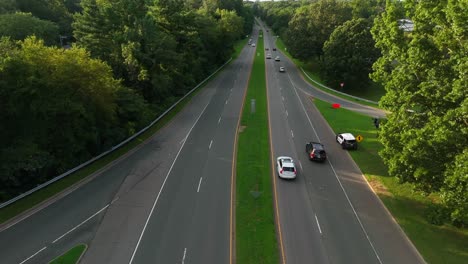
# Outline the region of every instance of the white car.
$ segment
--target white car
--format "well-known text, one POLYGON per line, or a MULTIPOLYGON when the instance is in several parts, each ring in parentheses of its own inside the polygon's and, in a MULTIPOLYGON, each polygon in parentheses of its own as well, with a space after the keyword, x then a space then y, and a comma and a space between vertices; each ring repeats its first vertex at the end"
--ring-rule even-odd
POLYGON ((280 57, 278 55, 276 58, 275 56, 275 61, 280 61, 280 57))
POLYGON ((285 156, 281 156, 277 158, 277 167, 278 175, 280 178, 289 179, 295 179, 296 177, 296 170, 293 159, 290 157, 285 156))
POLYGON ((252 47, 256 47, 256 44, 254 43, 251 44, 252 47))
POLYGON ((337 134, 336 139, 337 142, 341 145, 343 149, 352 149, 356 150, 358 147, 357 142, 354 136, 350 133, 339 133, 341 134, 337 134))
POLYGON ((285 72, 285 67, 280 67, 279 70, 279 72, 285 72))
POLYGON ((271 54, 268 53, 266 56, 266 59, 271 59, 271 54))

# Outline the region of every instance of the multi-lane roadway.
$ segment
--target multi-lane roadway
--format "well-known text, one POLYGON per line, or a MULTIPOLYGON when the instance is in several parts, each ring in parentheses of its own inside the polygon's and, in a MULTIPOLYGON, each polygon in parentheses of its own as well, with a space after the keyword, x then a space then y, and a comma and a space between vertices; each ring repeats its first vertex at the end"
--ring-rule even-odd
POLYGON ((280 61, 266 59, 266 71, 272 151, 272 160, 279 156, 290 156, 295 160, 299 173, 295 181, 285 181, 273 176, 277 200, 278 221, 281 243, 282 260, 286 263, 421 263, 423 260, 366 182, 361 172, 346 152, 335 142, 335 134, 313 104, 313 98, 318 98, 333 103, 340 103, 343 107, 355 110, 373 116, 383 116, 382 112, 376 109, 359 105, 327 94, 314 88, 303 79, 294 64, 279 51, 272 50, 275 45, 275 38, 264 29, 265 43, 273 57, 280 56, 280 61), (305 153, 305 144, 310 141, 319 141, 327 147, 328 159, 325 163, 310 162, 305 153), (285 67, 287 72, 279 72, 279 66, 285 67))
MULTIPOLYGON (((0 228, 0 254, 2 263, 46 263, 77 243, 86 243, 89 247, 81 263, 230 263, 233 258, 233 232, 232 183, 235 170, 234 149, 239 117, 256 49, 246 45, 238 58, 232 62, 200 91, 182 111, 170 123, 139 147, 100 171, 84 182, 47 203, 0 228)), ((272 152, 272 160, 281 155, 288 155, 294 158, 299 170, 297 180, 284 182, 273 175, 281 256, 284 263, 419 263, 423 260, 369 186, 347 152, 337 145, 333 132, 311 101, 312 97, 339 103, 344 107, 372 116, 383 116, 384 112, 335 97, 314 88, 305 81, 297 68, 280 51, 272 51, 275 39, 264 29, 265 47, 269 47, 273 57, 280 56, 282 61, 266 60, 266 70, 272 152), (329 160, 323 164, 310 162, 305 155, 305 142, 315 140, 325 144, 329 160), (280 66, 286 66, 285 74, 278 71, 280 66)))
POLYGON ((44 205, 14 221, 0 227, 0 263, 46 263, 78 243, 86 243, 89 247, 80 263, 229 263, 231 256, 231 218, 231 184, 233 172, 233 161, 234 141, 242 104, 250 73, 255 49, 247 45, 237 59, 229 64, 194 97, 191 101, 171 122, 143 144, 78 186, 44 205))

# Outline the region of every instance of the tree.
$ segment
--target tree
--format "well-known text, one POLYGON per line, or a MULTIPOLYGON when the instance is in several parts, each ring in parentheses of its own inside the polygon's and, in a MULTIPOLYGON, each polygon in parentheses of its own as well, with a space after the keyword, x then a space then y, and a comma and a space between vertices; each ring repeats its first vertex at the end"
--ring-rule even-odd
POLYGON ((462 154, 456 156, 454 164, 450 164, 446 172, 446 177, 444 186, 442 190, 442 194, 443 200, 450 210, 450 220, 457 226, 468 226, 468 195, 466 195, 468 192, 468 168, 467 164, 468 156, 468 151, 466 148, 462 154))
POLYGON ((8 36, 14 40, 23 40, 27 37, 33 35, 37 36, 38 38, 43 39, 45 43, 49 45, 56 44, 59 42, 59 37, 58 26, 54 23, 46 20, 42 20, 32 16, 30 13, 15 13, 13 14, 6 14, 0 15, 0 36, 8 36))
POLYGON ((336 28, 324 45, 323 70, 328 83, 335 87, 341 82, 345 82, 347 87, 354 88, 365 86, 369 83, 369 79, 368 75, 371 73, 373 64, 380 56, 379 50, 374 47, 375 43, 369 30, 372 25, 370 21, 361 18, 348 21, 336 28))
POLYGON ((0 2, 0 14, 13 13, 16 11, 17 11, 16 0, 3 0, 1 1, 0 2))
MULTIPOLYGON (((101 1, 91 0, 82 0, 83 13, 75 15, 74 29, 78 45, 83 47, 90 51, 93 55, 106 61, 112 68, 116 77, 123 79, 125 84, 140 92, 149 102, 162 102, 171 92, 173 81, 172 74, 178 71, 181 59, 175 52, 177 44, 172 36, 165 32, 152 14, 146 0, 124 0, 120 1, 114 0, 105 0, 101 1)), ((160 1, 161 4, 167 1, 160 1)))
POLYGON ((294 57, 305 60, 312 59, 313 57, 320 56, 324 53, 322 51, 323 45, 335 28, 341 25, 346 21, 351 19, 351 9, 347 2, 333 0, 323 0, 298 8, 295 13, 289 24, 286 41, 289 50, 294 57))
POLYGON ((385 5, 385 1, 381 0, 354 0, 350 2, 352 7, 353 18, 357 19, 358 18, 363 18, 368 19, 373 18, 377 15, 383 12, 385 5))
POLYGON ((119 134, 116 116, 117 105, 116 100, 118 92, 124 90, 119 81, 114 79, 110 67, 97 59, 91 59, 85 49, 73 48, 66 50, 54 47, 45 47, 43 41, 32 37, 16 44, 3 38, 0 45, 0 57, 6 59, 0 60, 0 104, 2 108, 0 115, 0 123, 4 129, 0 130, 0 180, 3 193, 23 191, 65 171, 109 148, 122 138, 109 137, 110 134, 119 134))
POLYGON ((411 19, 415 26, 413 31, 406 32, 399 28, 398 20, 402 18, 399 2, 387 1, 387 11, 376 19, 372 32, 382 56, 373 66, 375 71, 370 77, 383 84, 387 92, 381 101, 381 105, 390 111, 387 122, 382 127, 381 138, 384 148, 380 154, 384 162, 388 165, 390 174, 397 177, 403 182, 413 182, 418 188, 428 192, 436 192, 444 189, 457 197, 464 188, 454 188, 454 183, 466 182, 460 175, 460 171, 450 165, 456 163, 468 166, 468 160, 456 157, 463 155, 468 145, 467 91, 468 51, 466 22, 468 18, 468 6, 461 1, 450 0, 446 1, 405 1, 406 18, 411 19))
POLYGON ((59 26, 59 31, 61 35, 71 36, 72 30, 71 25, 72 21, 72 17, 67 8, 63 0, 16 0, 18 8, 21 12, 30 13, 34 16, 43 20, 47 20, 51 21, 55 23, 59 26))
POLYGON ((244 22, 242 18, 237 15, 235 11, 221 10, 217 10, 217 15, 218 13, 220 18, 219 23, 223 37, 226 42, 226 46, 232 49, 232 44, 233 46, 234 41, 240 38, 243 31, 243 26, 244 22))

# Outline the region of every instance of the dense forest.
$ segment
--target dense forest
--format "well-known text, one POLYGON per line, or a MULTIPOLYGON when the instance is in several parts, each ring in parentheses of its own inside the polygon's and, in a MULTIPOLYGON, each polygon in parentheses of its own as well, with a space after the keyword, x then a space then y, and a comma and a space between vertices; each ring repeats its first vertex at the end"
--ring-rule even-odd
POLYGON ((0 5, 0 124, 0 200, 4 201, 68 170, 110 148, 147 125, 165 109, 230 58, 233 51, 233 43, 250 33, 253 23, 253 13, 251 8, 244 6, 241 0, 7 0, 1 0, 0 5))
POLYGON ((468 18, 468 6, 466 1, 449 0, 441 1, 354 0, 350 1, 330 0, 263 2, 254 5, 254 13, 262 18, 282 38, 291 54, 302 61, 318 64, 323 78, 332 87, 343 80, 352 89, 359 89, 376 83, 385 87, 386 94, 380 101, 380 106, 390 111, 385 123, 380 126, 379 138, 384 147, 380 154, 391 175, 397 177, 401 183, 412 183, 416 190, 440 197, 441 206, 431 208, 430 217, 432 222, 441 223, 448 220, 457 226, 468 226, 468 220, 468 69, 468 29, 466 25, 468 18))

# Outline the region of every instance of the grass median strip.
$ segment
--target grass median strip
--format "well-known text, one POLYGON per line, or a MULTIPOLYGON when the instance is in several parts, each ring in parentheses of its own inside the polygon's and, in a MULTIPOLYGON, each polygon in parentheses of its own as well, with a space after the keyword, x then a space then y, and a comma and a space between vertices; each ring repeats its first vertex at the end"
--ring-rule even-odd
POLYGON ((458 229, 449 225, 439 226, 430 224, 425 218, 426 209, 431 202, 431 198, 414 191, 410 184, 399 184, 397 178, 389 176, 386 167, 378 154, 382 146, 378 139, 378 132, 373 125, 372 118, 344 109, 333 109, 329 103, 314 98, 315 104, 335 132, 350 132, 356 136, 360 135, 365 139, 360 143, 358 151, 350 151, 351 156, 360 168, 375 191, 424 258, 429 263, 467 263, 468 255, 468 229, 458 229))
POLYGON ((66 253, 51 261, 49 264, 73 264, 77 263, 80 258, 86 249, 87 248, 85 244, 81 244, 74 247, 68 251, 66 253))
MULTIPOLYGON (((87 177, 112 162, 139 145, 155 134, 160 129, 170 122, 174 116, 178 114, 185 106, 204 86, 203 85, 182 101, 163 118, 144 133, 127 144, 115 151, 97 161, 65 178, 50 185, 0 210, 0 224, 1 224, 48 199, 87 177)), ((247 42, 247 38, 239 41, 235 45, 235 51, 233 55, 233 60, 239 56, 240 52, 247 42)), ((211 77, 211 79, 216 77, 220 72, 211 77)))
POLYGON ((278 249, 275 232, 275 222, 274 218, 271 176, 269 136, 265 73, 265 64, 263 48, 263 39, 259 38, 250 80, 244 105, 239 131, 237 159, 236 190, 236 257, 237 263, 247 264, 278 263, 279 259, 278 249), (251 99, 255 100, 255 112, 251 113, 251 99))

